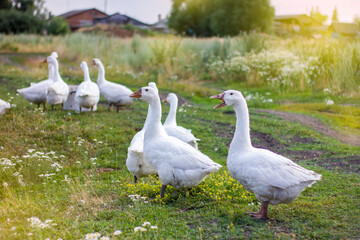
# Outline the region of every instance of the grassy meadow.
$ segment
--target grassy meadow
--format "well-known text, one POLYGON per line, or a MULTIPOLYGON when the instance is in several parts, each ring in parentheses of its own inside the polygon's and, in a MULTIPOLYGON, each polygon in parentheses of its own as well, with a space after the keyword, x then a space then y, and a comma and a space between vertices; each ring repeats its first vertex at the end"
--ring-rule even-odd
MULTIPOLYGON (((112 239, 358 239, 360 218, 360 147, 343 143, 296 122, 286 121, 275 115, 258 111, 263 109, 293 112, 315 117, 336 131, 360 137, 360 41, 324 39, 282 39, 253 33, 233 38, 200 39, 165 36, 143 38, 137 35, 133 38, 123 39, 93 35, 73 34, 62 37, 44 37, 28 35, 7 36, 0 35, 0 99, 11 102, 12 108, 9 113, 0 117, 0 239, 98 239, 108 237, 112 239), (109 112, 103 98, 94 114, 55 110, 42 111, 16 94, 16 89, 47 78, 47 65, 40 62, 53 51, 58 51, 61 77, 69 84, 78 84, 84 79, 79 62, 99 58, 104 63, 107 80, 124 84, 134 91, 152 81, 157 83, 162 97, 172 91, 181 96, 177 117, 178 125, 191 129, 194 135, 200 139, 199 150, 224 167, 189 191, 168 187, 164 200, 160 198, 160 181, 155 177, 142 178, 136 185, 125 164, 128 147, 133 136, 142 128, 147 112, 147 104, 141 100, 117 113, 114 109, 109 112), (228 174, 226 163, 228 147, 234 132, 235 116, 230 107, 213 110, 218 101, 208 99, 212 95, 229 88, 240 90, 244 93, 249 105, 252 140, 255 146, 264 147, 290 158, 302 166, 322 174, 323 179, 304 191, 294 203, 269 207, 269 220, 264 222, 253 219, 247 214, 260 208, 257 199, 228 174)), ((89 66, 92 81, 97 80, 97 69, 89 66)), ((163 121, 169 109, 168 105, 163 105, 163 121)))

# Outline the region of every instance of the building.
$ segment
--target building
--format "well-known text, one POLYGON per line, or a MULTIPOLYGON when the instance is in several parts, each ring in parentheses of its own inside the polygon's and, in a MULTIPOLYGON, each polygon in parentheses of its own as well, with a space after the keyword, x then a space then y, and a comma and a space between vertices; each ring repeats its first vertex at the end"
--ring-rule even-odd
POLYGON ((93 24, 95 25, 100 23, 101 24, 121 24, 125 25, 127 24, 131 24, 137 27, 144 29, 149 29, 150 27, 150 25, 130 17, 126 15, 123 15, 119 13, 116 13, 108 16, 95 18, 93 20, 93 24))
POLYGON ((72 31, 74 31, 82 27, 87 26, 92 26, 95 18, 107 17, 108 15, 105 13, 96 9, 97 8, 92 8, 90 9, 75 10, 59 15, 59 17, 65 18, 68 22, 72 31))
POLYGON ((275 33, 281 36, 288 35, 311 35, 318 32, 322 27, 321 23, 305 14, 301 14, 299 15, 285 15, 275 16, 274 21, 274 27, 275 33))
POLYGON ((329 28, 329 30, 334 38, 342 38, 340 37, 351 38, 358 37, 359 35, 359 27, 357 24, 353 23, 346 23, 336 22, 332 22, 332 23, 329 28))
POLYGON ((151 29, 157 32, 165 33, 169 33, 170 31, 169 27, 168 26, 168 18, 166 18, 162 19, 160 13, 158 16, 158 22, 155 22, 157 23, 151 25, 151 29))

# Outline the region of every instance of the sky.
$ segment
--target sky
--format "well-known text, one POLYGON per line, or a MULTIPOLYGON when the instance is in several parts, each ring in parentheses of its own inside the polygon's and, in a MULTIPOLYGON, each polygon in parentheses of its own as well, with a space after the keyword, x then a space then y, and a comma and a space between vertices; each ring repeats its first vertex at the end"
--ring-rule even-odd
MULTIPOLYGON (((112 14, 118 12, 137 19, 146 23, 153 23, 157 22, 159 13, 164 17, 170 13, 171 7, 171 0, 89 0, 45 0, 45 7, 55 15, 61 14, 71 10, 91 8, 96 8, 104 12, 106 2, 106 14, 112 14)), ((360 15, 360 0, 270 0, 272 6, 274 6, 276 15, 299 14, 309 14, 311 7, 315 7, 318 6, 321 13, 327 15, 329 24, 333 11, 336 5, 338 11, 339 21, 346 22, 352 22, 355 15, 360 15)))

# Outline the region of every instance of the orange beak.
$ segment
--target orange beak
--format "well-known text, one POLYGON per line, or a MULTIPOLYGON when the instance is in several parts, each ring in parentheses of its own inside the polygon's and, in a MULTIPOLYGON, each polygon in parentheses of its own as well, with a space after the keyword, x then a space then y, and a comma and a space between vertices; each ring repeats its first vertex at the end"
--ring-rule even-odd
POLYGON ((168 103, 167 99, 164 99, 163 101, 164 103, 168 103))
POLYGON ((95 61, 93 60, 91 64, 94 65, 96 65, 95 61))
POLYGON ((220 93, 222 94, 215 95, 210 97, 210 99, 218 99, 222 100, 222 103, 213 107, 213 109, 215 109, 226 106, 227 105, 224 100, 224 97, 225 93, 220 93))
POLYGON ((47 59, 46 57, 43 61, 43 63, 47 63, 47 59))
POLYGON ((130 97, 137 98, 141 98, 142 94, 141 93, 141 89, 137 90, 139 91, 133 92, 130 96, 130 97))

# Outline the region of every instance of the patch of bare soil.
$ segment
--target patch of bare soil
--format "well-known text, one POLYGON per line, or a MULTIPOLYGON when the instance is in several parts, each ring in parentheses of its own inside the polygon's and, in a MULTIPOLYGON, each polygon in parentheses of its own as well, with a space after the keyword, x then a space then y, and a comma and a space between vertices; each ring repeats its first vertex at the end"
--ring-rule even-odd
POLYGON ((13 62, 9 59, 9 55, 5 55, 1 54, 0 57, 0 62, 4 64, 10 64, 13 62))
MULTIPOLYGON (((323 155, 325 151, 312 150, 304 151, 298 151, 288 150, 289 145, 281 143, 280 141, 271 136, 271 134, 254 131, 250 132, 252 144, 254 147, 267 149, 276 153, 283 155, 289 156, 292 160, 296 161, 301 160, 310 160, 316 158, 318 158, 323 155)), ((229 124, 225 124, 216 122, 213 128, 216 135, 226 139, 226 146, 229 147, 233 137, 235 127, 229 124)), ((315 143, 315 140, 311 138, 301 138, 295 135, 289 142, 289 144, 304 143, 315 143)))
POLYGON ((328 169, 340 169, 348 171, 346 172, 360 173, 360 156, 348 156, 346 157, 330 157, 321 161, 318 162, 319 165, 328 169))
POLYGON ((315 130, 327 136, 338 139, 340 142, 355 146, 360 146, 360 136, 349 134, 347 134, 342 132, 336 131, 330 128, 318 119, 308 116, 301 114, 292 113, 273 110, 269 110, 260 109, 256 110, 261 113, 266 113, 275 115, 280 117, 285 120, 288 120, 302 123, 303 124, 309 126, 315 130))

